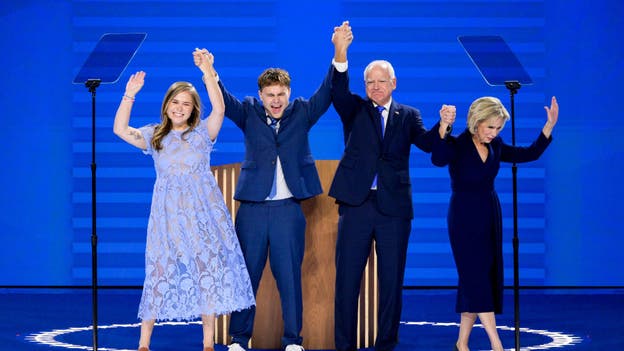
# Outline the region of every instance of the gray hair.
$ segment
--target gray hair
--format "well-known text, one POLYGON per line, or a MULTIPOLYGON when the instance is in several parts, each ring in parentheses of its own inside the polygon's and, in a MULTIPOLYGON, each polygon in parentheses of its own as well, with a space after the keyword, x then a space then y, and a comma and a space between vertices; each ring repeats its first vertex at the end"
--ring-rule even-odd
POLYGON ((395 73, 394 69, 392 65, 389 61, 383 60, 374 60, 367 65, 364 71, 364 80, 366 80, 367 75, 370 70, 375 66, 379 66, 384 69, 389 73, 390 79, 394 79, 395 77, 395 73))

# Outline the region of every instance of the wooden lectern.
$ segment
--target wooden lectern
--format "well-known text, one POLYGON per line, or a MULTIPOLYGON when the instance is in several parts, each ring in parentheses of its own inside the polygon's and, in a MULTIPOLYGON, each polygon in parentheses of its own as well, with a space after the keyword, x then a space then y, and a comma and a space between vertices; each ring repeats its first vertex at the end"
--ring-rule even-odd
MULTIPOLYGON (((333 160, 316 161, 324 193, 316 197, 306 200, 302 204, 307 223, 305 249, 302 271, 303 317, 302 335, 304 348, 309 349, 324 350, 335 349, 334 341, 335 249, 337 236, 338 210, 334 199, 326 196, 339 161, 333 160)), ((256 298, 256 312, 252 339, 250 347, 258 349, 280 349, 283 330, 280 301, 274 278, 267 261, 256 298)), ((373 246, 363 277, 359 302, 358 325, 358 348, 373 346, 377 331, 378 284, 376 273, 376 259, 373 246)), ((236 184, 240 171, 240 163, 212 167, 213 172, 219 186, 222 190, 225 202, 234 218, 239 204, 233 199, 236 184)), ((229 316, 221 316, 216 320, 215 341, 219 344, 228 344, 229 340, 228 330, 229 316)))

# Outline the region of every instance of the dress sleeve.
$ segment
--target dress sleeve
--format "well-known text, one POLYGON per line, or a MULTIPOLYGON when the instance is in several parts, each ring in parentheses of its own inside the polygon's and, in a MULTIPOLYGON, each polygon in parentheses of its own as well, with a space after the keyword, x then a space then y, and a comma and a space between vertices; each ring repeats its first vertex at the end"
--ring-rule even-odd
POLYGON ((218 138, 218 134, 214 141, 210 139, 208 128, 208 118, 206 118, 201 120, 197 127, 197 131, 206 141, 206 142, 210 149, 212 149, 212 146, 217 143, 218 138))
POLYGON ((548 138, 541 132, 538 137, 530 146, 523 147, 513 146, 503 143, 502 142, 501 153, 501 161, 506 162, 513 162, 520 163, 534 161, 540 157, 546 149, 552 140, 552 137, 548 138))
POLYGON ((433 143, 432 147, 431 158, 432 164, 439 167, 443 167, 449 164, 455 159, 456 155, 457 139, 452 136, 448 136, 444 139, 439 138, 437 134, 437 138, 433 138, 433 143))
POLYGON ((153 136, 155 130, 156 124, 150 124, 139 128, 139 130, 142 134, 146 142, 146 149, 142 150, 144 154, 148 155, 152 155, 153 153, 153 149, 151 143, 153 136))

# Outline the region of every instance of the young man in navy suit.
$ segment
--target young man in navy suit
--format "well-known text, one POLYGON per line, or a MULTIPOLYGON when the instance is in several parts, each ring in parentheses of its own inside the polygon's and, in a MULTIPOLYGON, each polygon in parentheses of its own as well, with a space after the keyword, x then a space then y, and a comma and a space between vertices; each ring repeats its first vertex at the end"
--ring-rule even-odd
POLYGON ((445 137, 448 125, 454 123, 455 107, 444 105, 440 111, 441 122, 429 131, 425 129, 419 111, 412 107, 393 101, 392 94, 396 87, 396 79, 392 65, 388 61, 379 60, 371 62, 364 71, 365 86, 367 97, 363 98, 350 92, 347 68, 347 50, 353 38, 349 22, 344 22, 340 27, 336 27, 332 39, 335 49, 333 64, 335 68, 332 81, 332 97, 334 106, 342 121, 345 143, 345 149, 334 177, 329 193, 339 204, 338 238, 336 248, 335 333, 336 351, 356 351, 357 307, 362 274, 374 239, 378 262, 379 298, 378 330, 375 346, 376 351, 390 351, 397 345, 402 299, 402 289, 407 249, 413 215, 409 166, 410 145, 415 145, 426 152, 430 152, 434 137, 445 137))
MULTIPOLYGON (((245 144, 245 158, 241 165, 241 170, 234 197, 240 204, 236 217, 235 226, 250 277, 254 296, 257 292, 262 273, 269 254, 271 268, 280 295, 284 328, 282 347, 287 351, 302 351, 302 302, 301 269, 304 253, 306 221, 300 205, 301 201, 322 193, 321 183, 309 145, 308 135, 311 128, 327 110, 331 103, 330 85, 332 66, 318 89, 308 100, 301 98, 290 101, 290 76, 284 69, 268 68, 258 78, 258 98, 248 97, 241 101, 228 92, 223 84, 219 82, 225 101, 225 114, 243 131, 245 144)), ((231 314, 229 330, 233 342, 229 345, 229 351, 244 351, 252 335, 255 307, 231 314)))

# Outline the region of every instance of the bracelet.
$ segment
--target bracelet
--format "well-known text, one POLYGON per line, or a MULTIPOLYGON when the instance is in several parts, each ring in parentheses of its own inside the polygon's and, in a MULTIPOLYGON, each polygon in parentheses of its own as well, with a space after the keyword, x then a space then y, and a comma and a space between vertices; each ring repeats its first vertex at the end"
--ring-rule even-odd
POLYGON ((135 101, 135 98, 125 94, 123 96, 124 99, 127 99, 131 101, 135 101))

